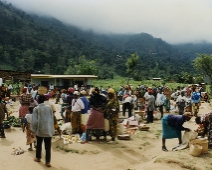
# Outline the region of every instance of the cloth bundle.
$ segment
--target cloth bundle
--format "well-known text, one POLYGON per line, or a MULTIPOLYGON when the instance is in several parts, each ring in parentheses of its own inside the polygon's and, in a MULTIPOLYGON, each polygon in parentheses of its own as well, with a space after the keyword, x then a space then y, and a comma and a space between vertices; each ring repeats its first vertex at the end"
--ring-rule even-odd
POLYGON ((198 133, 193 131, 187 132, 185 131, 183 135, 182 142, 183 143, 179 145, 172 148, 173 151, 181 150, 189 147, 189 142, 192 140, 197 138, 198 134, 198 133))

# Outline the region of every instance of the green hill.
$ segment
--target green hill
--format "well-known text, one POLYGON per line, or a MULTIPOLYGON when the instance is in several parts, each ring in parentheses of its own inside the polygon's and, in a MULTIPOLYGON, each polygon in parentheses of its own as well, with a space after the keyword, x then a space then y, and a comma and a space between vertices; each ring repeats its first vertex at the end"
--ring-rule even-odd
POLYGON ((183 75, 187 74, 192 75, 196 74, 192 66, 192 62, 195 58, 197 53, 211 53, 212 45, 207 43, 197 44, 189 44, 171 45, 167 43, 160 38, 155 38, 149 34, 145 33, 135 34, 114 34, 106 35, 97 34, 91 31, 83 31, 76 27, 65 24, 55 18, 47 17, 43 17, 33 14, 29 14, 12 6, 12 4, 7 4, 0 1, 0 56, 1 60, 0 67, 1 71, 5 69, 23 71, 28 71, 32 73, 65 74, 95 74, 102 78, 112 78, 116 75, 121 76, 126 76, 126 68, 125 63, 132 53, 137 53, 139 56, 139 61, 133 78, 138 80, 159 77, 177 81, 183 75))

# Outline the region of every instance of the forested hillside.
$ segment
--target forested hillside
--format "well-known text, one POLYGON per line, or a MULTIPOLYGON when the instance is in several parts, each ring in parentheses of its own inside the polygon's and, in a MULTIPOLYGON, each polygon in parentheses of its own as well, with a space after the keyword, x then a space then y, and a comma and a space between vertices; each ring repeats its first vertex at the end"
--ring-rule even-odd
POLYGON ((48 17, 42 17, 32 14, 28 14, 23 11, 12 6, 12 4, 6 4, 0 1, 0 56, 1 60, 0 67, 1 70, 9 70, 28 71, 32 73, 63 74, 95 74, 102 78, 112 78, 116 75, 122 76, 126 76, 126 62, 132 53, 138 53, 139 59, 133 78, 139 80, 155 77, 159 77, 177 81, 184 75, 188 75, 192 76, 196 75, 192 65, 192 60, 196 58, 196 53, 212 53, 212 45, 207 43, 201 44, 191 44, 171 45, 159 38, 155 38, 147 33, 143 33, 131 35, 103 35, 97 34, 91 31, 83 31, 73 26, 65 24, 54 18, 48 17))

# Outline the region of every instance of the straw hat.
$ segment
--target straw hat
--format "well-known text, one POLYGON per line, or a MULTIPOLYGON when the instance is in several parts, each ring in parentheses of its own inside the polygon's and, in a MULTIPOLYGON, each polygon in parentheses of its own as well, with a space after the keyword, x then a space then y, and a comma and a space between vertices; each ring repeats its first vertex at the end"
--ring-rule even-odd
POLYGON ((86 95, 86 91, 84 90, 83 89, 80 93, 84 95, 86 95))

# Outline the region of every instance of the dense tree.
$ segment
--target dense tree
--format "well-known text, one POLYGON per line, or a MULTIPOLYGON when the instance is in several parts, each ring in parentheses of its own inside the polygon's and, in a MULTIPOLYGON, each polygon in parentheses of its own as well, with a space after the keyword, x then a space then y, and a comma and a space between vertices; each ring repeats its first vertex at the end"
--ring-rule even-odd
POLYGON ((127 69, 126 72, 128 76, 128 79, 127 84, 129 84, 129 81, 132 76, 134 70, 138 62, 138 57, 137 53, 133 53, 135 54, 131 54, 130 58, 127 60, 126 65, 127 69))
POLYGON ((203 73, 204 75, 208 76, 208 77, 211 83, 212 77, 212 55, 210 54, 198 54, 198 56, 193 62, 194 67, 201 73, 199 74, 203 73))

